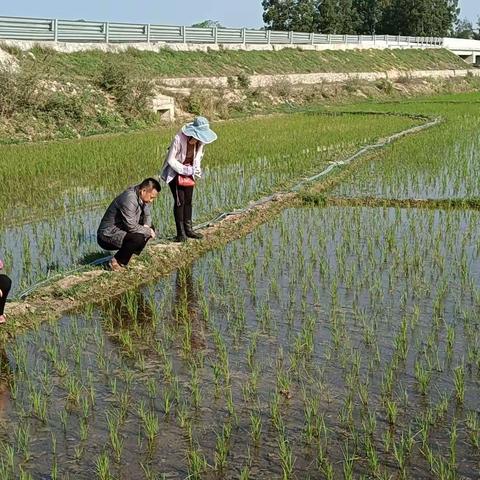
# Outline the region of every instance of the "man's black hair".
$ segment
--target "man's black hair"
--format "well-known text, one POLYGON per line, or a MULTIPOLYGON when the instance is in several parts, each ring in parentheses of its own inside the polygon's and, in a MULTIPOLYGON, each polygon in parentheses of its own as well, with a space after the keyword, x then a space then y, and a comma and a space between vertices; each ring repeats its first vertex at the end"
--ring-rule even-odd
POLYGON ((154 189, 158 192, 162 191, 161 190, 161 186, 159 182, 155 179, 150 177, 142 181, 138 186, 139 190, 143 190, 144 189, 149 190, 154 189))

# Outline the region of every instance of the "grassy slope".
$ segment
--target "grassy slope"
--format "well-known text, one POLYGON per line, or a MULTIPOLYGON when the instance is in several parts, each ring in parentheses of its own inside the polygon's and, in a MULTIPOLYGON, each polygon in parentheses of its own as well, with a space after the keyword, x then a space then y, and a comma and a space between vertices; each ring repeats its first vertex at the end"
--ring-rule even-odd
MULTIPOLYGON (((440 49, 430 50, 395 50, 303 51, 295 48, 276 51, 220 51, 198 52, 176 52, 166 49, 158 53, 130 49, 122 53, 105 53, 98 50, 66 54, 37 48, 32 51, 36 62, 46 62, 52 70, 67 78, 93 78, 106 61, 113 61, 128 65, 143 77, 233 76, 241 73, 252 74, 277 74, 294 73, 384 71, 389 69, 406 70, 418 69, 425 70, 465 68, 466 64, 458 57, 447 50, 440 49)), ((32 56, 17 53, 25 63, 33 61, 32 56)))

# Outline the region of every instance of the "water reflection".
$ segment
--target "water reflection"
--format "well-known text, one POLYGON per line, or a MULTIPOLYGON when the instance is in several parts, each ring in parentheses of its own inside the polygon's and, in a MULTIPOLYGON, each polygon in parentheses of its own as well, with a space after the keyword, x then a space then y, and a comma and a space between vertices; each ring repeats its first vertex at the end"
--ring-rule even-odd
POLYGON ((4 348, 0 346, 0 418, 2 417, 4 412, 7 411, 10 403, 10 384, 13 378, 13 374, 7 354, 4 348))
POLYGON ((178 326, 182 326, 186 328, 190 334, 190 345, 193 350, 203 349, 206 347, 205 330, 204 323, 199 313, 199 308, 197 295, 194 286, 193 266, 189 265, 178 269, 176 274, 174 296, 172 310, 172 315, 178 326))

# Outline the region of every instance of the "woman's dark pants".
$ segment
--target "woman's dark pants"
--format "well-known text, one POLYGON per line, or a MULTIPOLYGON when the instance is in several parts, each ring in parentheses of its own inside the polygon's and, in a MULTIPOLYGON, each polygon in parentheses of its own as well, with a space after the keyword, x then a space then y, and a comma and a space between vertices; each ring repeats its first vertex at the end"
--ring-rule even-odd
MULTIPOLYGON (((139 233, 127 233, 124 239, 121 247, 118 251, 114 256, 118 263, 122 265, 128 265, 129 262, 133 254, 139 255, 145 247, 148 241, 143 234, 139 233)), ((98 238, 98 243, 100 247, 106 250, 117 250, 118 247, 103 241, 98 238)))
POLYGON ((0 289, 2 292, 2 296, 0 299, 0 315, 4 315, 4 309, 8 295, 10 291, 12 282, 10 278, 6 275, 0 274, 0 289))
POLYGON ((182 187, 177 184, 177 180, 175 177, 169 184, 174 200, 174 215, 177 232, 177 236, 185 236, 185 223, 190 226, 186 228, 191 228, 192 216, 192 203, 194 187, 182 187))

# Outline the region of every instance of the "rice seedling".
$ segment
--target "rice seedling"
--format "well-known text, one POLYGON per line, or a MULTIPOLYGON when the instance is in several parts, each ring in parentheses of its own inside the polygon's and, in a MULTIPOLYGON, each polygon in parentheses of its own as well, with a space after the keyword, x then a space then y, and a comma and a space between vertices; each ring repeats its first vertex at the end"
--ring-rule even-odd
POLYGON ((282 480, 288 480, 292 478, 293 474, 294 465, 295 461, 293 457, 293 453, 290 444, 288 440, 282 432, 278 440, 279 452, 280 462, 282 470, 282 480))
POLYGON ((343 447, 342 445, 343 463, 342 462, 343 467, 343 475, 345 480, 353 480, 354 463, 357 457, 349 451, 348 440, 343 447))
POLYGON ((79 426, 80 440, 82 442, 86 442, 87 438, 88 440, 89 430, 89 426, 86 420, 84 419, 83 418, 80 422, 79 426))
POLYGON ((148 441, 149 446, 150 450, 153 446, 154 441, 157 436, 159 432, 159 420, 155 412, 151 410, 147 410, 143 402, 140 402, 139 407, 138 405, 137 413, 140 418, 142 422, 142 426, 144 434, 148 441))
POLYGON ((33 389, 30 393, 30 398, 32 414, 40 420, 45 423, 47 422, 47 409, 48 411, 47 403, 47 399, 43 396, 42 392, 33 389))
POLYGON ((423 366, 421 362, 417 361, 415 364, 415 377, 418 383, 419 389, 422 395, 426 395, 431 381, 431 372, 423 366))
POLYGON ((378 477, 380 473, 380 459, 377 451, 374 444, 368 435, 365 438, 365 447, 369 468, 374 477, 378 477))
POLYGON ((262 421, 260 412, 256 411, 252 411, 250 414, 250 435, 255 446, 258 446, 259 444, 262 431, 262 421))
POLYGON ((250 480, 250 469, 248 466, 244 466, 240 472, 239 480, 250 480))
POLYGON ((96 473, 99 480, 111 480, 114 478, 110 471, 110 464, 109 459, 106 453, 101 453, 97 458, 95 463, 96 473))
POLYGON ((217 438, 215 446, 214 461, 214 469, 217 471, 223 471, 227 466, 227 458, 230 450, 229 443, 230 438, 231 434, 231 425, 226 424, 222 427, 222 431, 216 435, 217 438))
POLYGON ((29 461, 31 457, 31 452, 30 448, 31 436, 30 427, 27 423, 27 425, 19 425, 15 432, 17 447, 18 450, 22 455, 25 462, 29 461))
POLYGON ((395 425, 397 420, 398 412, 398 407, 396 402, 392 400, 388 399, 386 401, 386 405, 387 419, 390 425, 395 425))
POLYGON ((115 458, 115 460, 118 464, 121 460, 124 443, 124 441, 119 432, 120 424, 120 419, 114 412, 110 412, 106 411, 106 417, 108 428, 109 433, 110 445, 113 451, 115 458))
POLYGON ((460 365, 454 369, 454 381, 456 397, 458 403, 463 404, 465 395, 465 373, 464 366, 460 365))
POLYGON ((195 480, 199 480, 202 478, 202 474, 204 473, 208 466, 207 462, 202 452, 197 448, 193 448, 188 451, 189 473, 189 477, 195 480))

